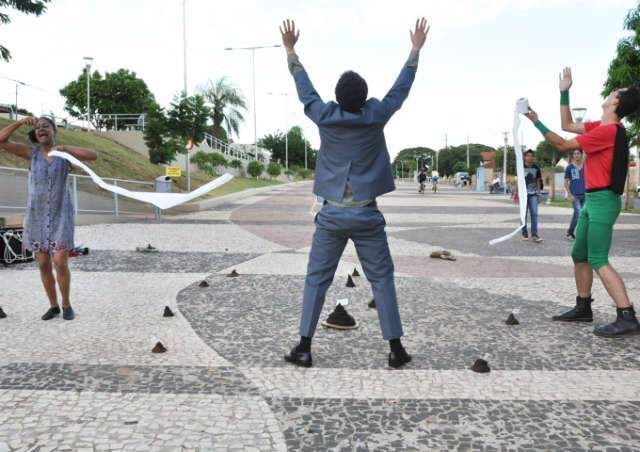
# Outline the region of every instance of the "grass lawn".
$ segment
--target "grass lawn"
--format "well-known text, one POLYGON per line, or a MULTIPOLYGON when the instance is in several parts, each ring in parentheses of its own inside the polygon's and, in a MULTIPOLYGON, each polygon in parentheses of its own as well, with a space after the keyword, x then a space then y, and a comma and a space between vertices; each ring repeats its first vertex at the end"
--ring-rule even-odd
MULTIPOLYGON (((573 208, 572 204, 569 201, 565 200, 554 200, 550 202, 552 206, 569 208, 573 208)), ((628 213, 640 214, 640 209, 636 208, 631 208, 629 209, 623 209, 623 212, 628 213)))
MULTIPOLYGON (((104 137, 91 133, 58 129, 57 138, 57 145, 73 145, 95 149, 98 153, 98 161, 86 163, 89 167, 101 177, 146 181, 151 181, 156 177, 164 174, 164 167, 150 163, 148 159, 136 152, 104 137)), ((248 178, 234 178, 233 180, 211 194, 213 196, 219 196, 248 189, 279 184, 281 182, 268 180, 259 180, 248 178)), ((29 162, 2 151, 0 151, 0 166, 24 168, 28 168, 29 162)), ((192 174, 192 190, 212 180, 213 177, 196 170, 192 174)), ((25 126, 17 130, 12 137, 12 141, 21 143, 30 144, 27 135, 30 128, 25 126)), ((182 191, 186 191, 186 177, 180 177, 175 183, 182 191)), ((0 128, 5 127, 12 122, 0 117, 0 128)), ((85 175, 81 170, 74 169, 74 173, 85 175)))

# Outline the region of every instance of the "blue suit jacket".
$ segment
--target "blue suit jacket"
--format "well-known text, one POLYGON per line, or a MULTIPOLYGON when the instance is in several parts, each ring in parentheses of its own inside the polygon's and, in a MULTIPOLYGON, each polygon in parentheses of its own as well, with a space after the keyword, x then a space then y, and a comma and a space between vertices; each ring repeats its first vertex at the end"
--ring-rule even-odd
POLYGON ((390 159, 383 130, 386 124, 395 112, 399 110, 408 95, 416 74, 416 67, 409 67, 405 65, 391 89, 383 99, 369 98, 360 113, 350 113, 342 110, 336 102, 324 103, 313 86, 306 71, 301 69, 293 74, 300 101, 304 104, 305 113, 319 128, 321 143, 315 170, 314 194, 335 202, 342 201, 347 181, 351 183, 354 201, 373 199, 395 189, 390 159))

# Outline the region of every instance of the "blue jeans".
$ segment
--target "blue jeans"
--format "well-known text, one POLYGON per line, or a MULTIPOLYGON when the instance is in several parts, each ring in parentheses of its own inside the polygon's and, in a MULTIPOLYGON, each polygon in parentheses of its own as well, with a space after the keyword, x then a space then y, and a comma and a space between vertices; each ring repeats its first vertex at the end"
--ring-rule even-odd
POLYGON ((577 225, 580 213, 585 204, 585 195, 583 194, 581 195, 574 195, 573 208, 573 214, 569 228, 567 233, 573 235, 574 235, 575 229, 577 225))
POLYGON ((528 233, 527 224, 529 213, 531 214, 531 231, 533 237, 538 235, 538 194, 527 194, 527 204, 525 220, 525 224, 522 230, 523 235, 528 233))

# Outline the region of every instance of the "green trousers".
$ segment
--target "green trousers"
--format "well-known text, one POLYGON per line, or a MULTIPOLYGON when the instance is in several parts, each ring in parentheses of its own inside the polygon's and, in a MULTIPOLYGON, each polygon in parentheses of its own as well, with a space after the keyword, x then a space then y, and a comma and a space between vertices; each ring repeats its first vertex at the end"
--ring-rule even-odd
POLYGON ((602 190, 594 192, 587 192, 585 205, 581 212, 576 229, 576 238, 572 252, 573 262, 588 262, 593 269, 597 270, 609 263, 609 253, 611 246, 614 225, 620 213, 622 205, 621 197, 610 190, 602 190))

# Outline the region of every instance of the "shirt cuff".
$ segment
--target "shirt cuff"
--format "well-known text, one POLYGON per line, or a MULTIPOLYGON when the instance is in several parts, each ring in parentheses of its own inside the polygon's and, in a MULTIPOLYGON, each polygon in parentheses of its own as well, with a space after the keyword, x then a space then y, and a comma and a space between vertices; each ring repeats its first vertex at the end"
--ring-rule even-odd
POLYGON ((290 71, 291 75, 295 75, 296 73, 304 70, 304 66, 300 63, 298 55, 296 53, 292 53, 287 55, 287 59, 289 71, 290 71))
POLYGON ((406 67, 409 68, 416 68, 418 67, 419 57, 419 50, 412 49, 410 53, 409 57, 406 63, 406 67))

